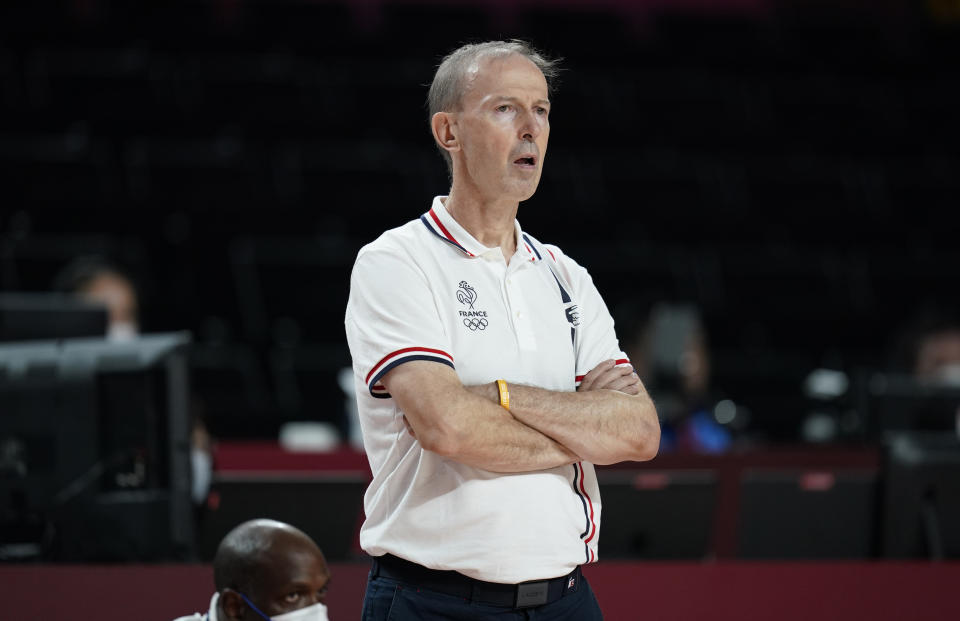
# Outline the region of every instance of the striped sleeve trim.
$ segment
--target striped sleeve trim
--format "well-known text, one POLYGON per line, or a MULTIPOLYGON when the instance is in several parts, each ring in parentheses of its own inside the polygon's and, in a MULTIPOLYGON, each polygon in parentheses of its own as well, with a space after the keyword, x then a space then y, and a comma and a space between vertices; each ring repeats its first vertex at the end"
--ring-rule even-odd
POLYGON ((391 398, 384 386, 379 383, 383 376, 398 365, 415 360, 424 360, 438 362, 455 369, 452 356, 443 350, 420 347, 408 347, 393 352, 383 357, 368 373, 365 380, 371 395, 376 398, 391 398))
MULTIPOLYGON (((617 359, 615 362, 615 366, 626 364, 630 364, 629 359, 624 358, 622 359, 617 359)), ((575 382, 576 386, 579 386, 586 374, 580 375, 575 376, 575 382)))

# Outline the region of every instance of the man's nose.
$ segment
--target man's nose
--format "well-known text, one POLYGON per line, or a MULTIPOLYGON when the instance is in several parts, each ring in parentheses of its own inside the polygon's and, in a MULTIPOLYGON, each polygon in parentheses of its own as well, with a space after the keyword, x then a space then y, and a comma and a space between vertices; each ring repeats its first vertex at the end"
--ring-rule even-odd
POLYGON ((535 140, 539 135, 542 130, 542 125, 541 121, 533 111, 527 111, 521 115, 520 122, 520 129, 519 133, 522 140, 529 141, 535 140))

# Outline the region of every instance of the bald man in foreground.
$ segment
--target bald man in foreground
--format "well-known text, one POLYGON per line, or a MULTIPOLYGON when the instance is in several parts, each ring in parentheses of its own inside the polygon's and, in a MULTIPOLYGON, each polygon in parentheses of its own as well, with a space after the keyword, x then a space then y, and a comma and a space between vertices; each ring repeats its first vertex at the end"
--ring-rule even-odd
POLYGON ((325 599, 330 579, 330 574, 322 553, 310 537, 291 525, 273 520, 259 519, 242 523, 227 534, 219 545, 213 563, 216 592, 211 599, 209 611, 179 618, 174 621, 304 621, 328 621, 325 599))

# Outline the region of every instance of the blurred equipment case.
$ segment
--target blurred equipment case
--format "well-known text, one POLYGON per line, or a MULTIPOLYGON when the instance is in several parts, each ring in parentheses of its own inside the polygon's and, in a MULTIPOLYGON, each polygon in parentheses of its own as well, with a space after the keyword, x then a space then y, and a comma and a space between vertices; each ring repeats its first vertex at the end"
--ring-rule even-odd
POLYGON ((873 556, 874 545, 877 474, 874 470, 829 468, 806 471, 802 470, 759 469, 745 471, 741 483, 739 542, 739 557, 754 559, 861 559, 873 556))
POLYGON ((661 471, 621 471, 597 468, 602 501, 600 549, 603 559, 701 559, 707 555, 712 533, 717 490, 715 474, 705 470, 661 471))
POLYGON ((923 558, 935 560, 960 558, 960 441, 955 433, 902 433, 888 436, 885 457, 885 484, 883 498, 883 556, 891 558, 923 558))

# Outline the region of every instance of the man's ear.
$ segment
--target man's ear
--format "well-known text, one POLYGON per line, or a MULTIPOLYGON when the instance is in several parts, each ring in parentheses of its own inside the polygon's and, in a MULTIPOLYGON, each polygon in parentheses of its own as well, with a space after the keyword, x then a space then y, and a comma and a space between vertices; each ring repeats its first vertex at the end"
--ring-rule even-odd
POLYGON ((460 145, 457 136, 457 129, 452 114, 445 112, 436 112, 431 119, 431 127, 435 140, 439 146, 449 152, 460 150, 460 145))
POLYGON ((224 621, 238 621, 242 620, 247 607, 239 593, 229 588, 225 588, 220 595, 218 603, 219 612, 222 613, 224 621))

